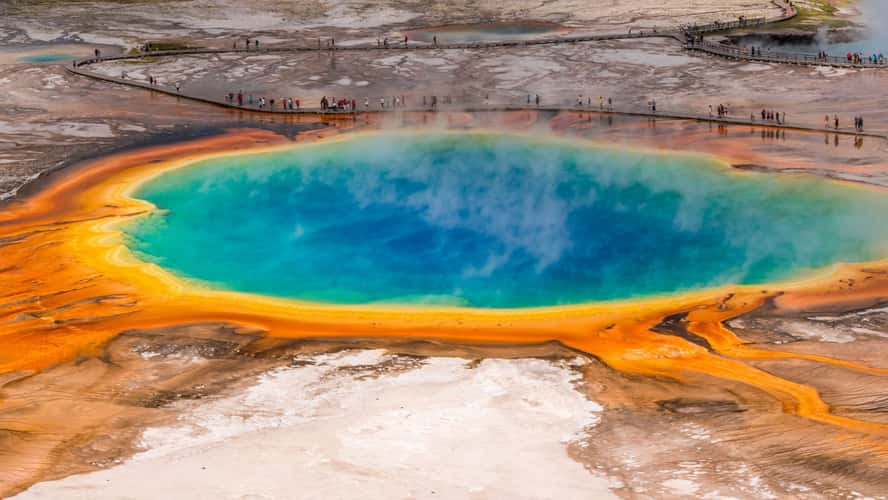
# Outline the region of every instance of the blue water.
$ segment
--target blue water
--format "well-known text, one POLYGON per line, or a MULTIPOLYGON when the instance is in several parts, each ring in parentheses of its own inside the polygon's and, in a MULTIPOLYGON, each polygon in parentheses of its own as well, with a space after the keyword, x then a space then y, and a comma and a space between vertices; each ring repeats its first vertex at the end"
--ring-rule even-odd
POLYGON ((844 43, 821 44, 822 48, 835 55, 843 55, 849 52, 859 52, 866 55, 881 54, 888 56, 888 3, 883 0, 863 0, 857 4, 862 15, 861 20, 864 24, 864 33, 860 40, 844 43))
POLYGON ((560 27, 554 24, 534 22, 502 22, 498 23, 485 23, 443 26, 416 30, 409 33, 411 39, 427 42, 431 42, 436 38, 439 43, 462 43, 483 42, 507 40, 519 40, 533 38, 546 34, 560 31, 560 27))
POLYGON ((136 195, 157 205, 160 210, 125 227, 129 245, 142 258, 189 277, 220 288, 325 302, 344 303, 380 302, 458 304, 482 307, 519 307, 564 304, 650 295, 730 283, 761 283, 790 278, 837 261, 867 261, 886 255, 888 200, 880 192, 811 178, 735 173, 706 159, 539 141, 508 135, 415 135, 373 134, 277 152, 209 160, 161 176, 143 185, 136 195))
POLYGON ((44 54, 40 54, 28 56, 23 56, 18 59, 24 62, 38 63, 55 62, 73 59, 77 56, 71 54, 59 53, 48 53, 44 54))
MULTIPOLYGON (((823 26, 812 43, 765 43, 764 46, 769 46, 776 51, 790 51, 814 54, 820 51, 826 51, 830 56, 843 57, 850 53, 860 53, 866 56, 883 54, 888 57, 888 3, 884 0, 858 0, 854 5, 861 13, 860 17, 852 20, 861 25, 855 40, 847 42, 835 42, 830 40, 828 26, 823 26)), ((762 47, 763 43, 759 40, 743 41, 746 46, 762 47)))

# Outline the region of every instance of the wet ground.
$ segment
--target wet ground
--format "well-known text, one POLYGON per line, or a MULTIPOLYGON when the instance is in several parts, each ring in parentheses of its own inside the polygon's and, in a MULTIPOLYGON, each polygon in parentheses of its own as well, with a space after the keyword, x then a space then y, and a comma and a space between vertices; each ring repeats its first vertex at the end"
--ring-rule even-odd
MULTIPOLYGON (((500 22, 550 23, 572 33, 603 33, 759 15, 775 10, 768 0, 618 2, 605 6, 579 0, 482 2, 468 9, 462 2, 298 2, 140 2, 63 2, 31 0, 0 6, 0 198, 8 209, 46 184, 36 180, 115 152, 211 136, 226 130, 256 128, 291 138, 299 131, 330 126, 322 120, 306 126, 293 119, 232 111, 67 74, 64 58, 102 51, 127 50, 153 40, 171 44, 228 47, 247 36, 266 44, 316 44, 318 39, 336 38, 336 44, 365 43, 443 25, 500 22)), ((644 110, 652 98, 661 110, 706 114, 709 105, 729 104, 734 116, 747 116, 764 108, 786 111, 790 124, 821 127, 824 115, 838 114, 846 131, 854 115, 864 116, 868 131, 888 133, 888 72, 752 64, 687 53, 674 40, 643 40, 481 50, 188 57, 93 66, 109 75, 150 76, 213 96, 240 91, 268 97, 292 96, 313 103, 325 95, 377 102, 380 96, 403 95, 418 102, 425 95, 453 96, 455 102, 475 105, 525 103, 528 94, 540 95, 544 103, 572 106, 579 94, 596 106, 599 96, 611 97, 617 109, 644 110)), ((850 440, 840 445, 824 437, 831 428, 783 413, 778 399, 745 385, 691 373, 682 380, 622 373, 589 357, 582 366, 560 368, 584 374, 578 389, 605 408, 597 425, 563 443, 571 456, 624 498, 698 496, 840 498, 884 495, 886 456, 850 440)), ((0 494, 17 491, 34 481, 105 468, 134 454, 145 427, 167 428, 208 398, 234 397, 264 373, 344 346, 341 342, 281 341, 219 323, 131 331, 77 359, 65 361, 43 372, 0 375, 3 401, 17 404, 0 412, 0 460, 18 465, 0 486, 0 494), (20 422, 34 424, 16 432, 20 422)), ((880 139, 776 129, 580 113, 487 115, 454 112, 434 118, 443 126, 495 126, 518 123, 606 142, 669 149, 687 149, 720 155, 741 169, 790 174, 805 172, 881 186, 888 186, 888 145, 880 139)), ((728 321, 731 330, 756 348, 846 359, 885 369, 885 298, 863 304, 850 299, 839 306, 793 309, 791 303, 758 309, 728 321)), ((837 415, 885 424, 885 377, 801 359, 752 361, 760 370, 814 386, 837 415)), ((522 348, 365 340, 346 346, 385 348, 396 355, 426 358, 458 356, 470 363, 486 358, 544 357, 566 364, 576 352, 550 345, 522 348)), ((3 327, 63 313, 77 320, 54 329, 87 329, 94 319, 78 311, 94 303, 66 304, 64 295, 27 301, 3 295, 3 327)), ((348 376, 364 377, 391 365, 381 362, 348 376)), ((109 297, 106 305, 126 308, 126 297, 109 297)), ((391 116, 391 126, 420 119, 391 116)), ((1 241, 0 253, 14 247, 16 241, 1 241)), ((875 268, 867 280, 885 280, 875 268)), ((9 273, 10 265, 0 259, 0 273, 9 273)), ((689 336, 679 320, 674 331, 689 336)))
MULTIPOLYGON (((609 96, 620 110, 645 110, 647 101, 657 100, 658 110, 705 114, 709 105, 728 104, 734 116, 746 117, 765 108, 786 111, 788 123, 820 127, 825 115, 839 114, 844 128, 850 130, 853 116, 862 115, 869 131, 888 130, 888 102, 882 89, 888 80, 888 72, 750 64, 685 52, 680 44, 662 39, 458 51, 313 53, 307 54, 165 58, 96 65, 90 68, 118 77, 124 71, 132 79, 157 78, 161 85, 179 85, 214 98, 239 91, 269 98, 294 97, 315 107, 321 96, 347 97, 376 106, 380 96, 405 95, 409 102, 419 102, 423 95, 451 96, 455 103, 492 104, 526 103, 527 96, 539 94, 544 104, 572 105, 580 94, 595 106, 599 96, 609 96)), ((413 5, 393 3, 379 11, 389 15, 376 17, 357 3, 346 3, 329 12, 303 8, 315 21, 296 21, 286 8, 273 14, 232 3, 202 13, 189 2, 171 2, 152 7, 134 1, 112 8, 111 4, 82 2, 75 9, 48 2, 18 2, 18 8, 8 8, 0 32, 6 43, 0 63, 0 196, 6 197, 40 172, 69 162, 79 149, 92 153, 97 145, 118 144, 174 126, 228 120, 225 112, 107 83, 95 82, 69 74, 52 62, 23 62, 22 57, 54 58, 98 49, 110 52, 112 43, 126 50, 150 40, 192 45, 228 47, 235 37, 259 36, 265 45, 302 42, 291 37, 297 32, 308 43, 335 37, 339 45, 355 41, 372 43, 382 36, 425 26, 442 26, 443 14, 437 10, 416 12, 413 5), (93 13, 115 13, 102 15, 101 26, 87 19, 93 13), (233 29, 234 20, 252 29, 233 29)), ((694 2, 658 9, 641 5, 590 9, 571 4, 522 5, 494 15, 451 8, 454 22, 462 11, 466 20, 509 21, 519 17, 595 32, 620 32, 648 25, 670 25, 691 15, 727 17, 753 9, 768 11, 770 3, 750 1, 736 6, 726 0, 720 7, 694 2)))

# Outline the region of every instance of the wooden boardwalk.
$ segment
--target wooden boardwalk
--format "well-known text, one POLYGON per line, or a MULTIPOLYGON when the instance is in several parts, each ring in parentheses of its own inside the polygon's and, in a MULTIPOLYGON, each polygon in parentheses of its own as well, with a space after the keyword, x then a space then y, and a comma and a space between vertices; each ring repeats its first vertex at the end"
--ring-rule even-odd
POLYGON ((375 104, 355 111, 323 110, 318 107, 301 107, 297 110, 263 108, 199 95, 162 85, 150 85, 145 81, 114 77, 89 70, 88 66, 100 62, 189 55, 236 54, 260 54, 320 52, 448 50, 473 50, 494 48, 583 43, 603 41, 650 38, 671 38, 683 43, 688 50, 699 51, 729 58, 770 63, 835 66, 853 68, 888 67, 883 64, 854 64, 835 58, 821 59, 805 54, 776 54, 768 52, 757 56, 748 49, 701 41, 688 41, 705 33, 767 25, 793 18, 798 14, 797 9, 785 0, 773 0, 774 4, 785 12, 778 17, 746 19, 730 22, 717 22, 701 26, 691 25, 660 31, 654 29, 635 33, 569 36, 524 40, 439 44, 418 43, 410 44, 323 46, 277 46, 258 48, 200 48, 142 52, 131 54, 91 57, 75 60, 66 70, 74 74, 94 79, 138 88, 244 112, 283 115, 312 115, 348 118, 358 113, 395 113, 460 111, 469 112, 507 112, 532 110, 554 112, 571 111, 654 118, 689 120, 726 124, 742 125, 871 137, 888 140, 888 136, 845 129, 820 128, 760 121, 754 119, 714 118, 709 116, 676 112, 653 113, 637 109, 603 109, 579 106, 493 105, 461 104, 453 106, 443 105, 433 109, 427 106, 420 107, 376 108, 375 104))
POLYGON ((873 68, 881 69, 888 68, 888 60, 882 63, 862 62, 858 63, 850 62, 846 58, 833 56, 821 57, 815 54, 764 51, 753 53, 751 48, 741 47, 733 47, 728 45, 703 41, 704 42, 690 42, 686 44, 687 50, 700 51, 727 58, 755 62, 810 66, 818 66, 848 68, 858 69, 873 68))
MULTIPOLYGON (((847 128, 836 129, 812 127, 799 124, 777 123, 773 121, 750 120, 743 118, 716 118, 705 115, 669 110, 664 110, 654 113, 638 107, 601 108, 596 106, 576 106, 543 104, 539 106, 532 104, 501 104, 481 105, 469 103, 459 103, 451 105, 440 105, 435 108, 428 106, 412 106, 379 108, 376 103, 371 101, 370 106, 355 110, 324 110, 319 107, 301 107, 297 110, 286 110, 279 107, 272 109, 268 107, 260 108, 256 105, 239 105, 235 102, 208 97, 177 90, 173 87, 158 85, 152 86, 142 81, 113 77, 69 67, 68 70, 95 79, 145 89, 150 91, 221 107, 240 112, 285 116, 314 116, 335 119, 354 119, 363 114, 391 114, 464 112, 471 113, 496 113, 528 111, 558 113, 563 112, 571 112, 604 115, 638 117, 650 119, 685 120, 704 122, 720 125, 741 125, 776 129, 835 134, 847 136, 869 137, 888 141, 888 134, 862 132, 847 128)), ((358 107, 362 108, 362 103, 358 103, 358 107)))

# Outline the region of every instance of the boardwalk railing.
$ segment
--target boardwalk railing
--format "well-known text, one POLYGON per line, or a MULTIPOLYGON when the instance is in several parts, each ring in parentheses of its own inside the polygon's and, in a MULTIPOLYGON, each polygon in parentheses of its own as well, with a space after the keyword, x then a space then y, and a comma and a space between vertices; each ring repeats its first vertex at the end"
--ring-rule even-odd
POLYGON ((74 68, 101 62, 134 59, 183 55, 199 55, 237 53, 273 53, 308 52, 388 51, 442 50, 463 49, 476 49, 564 44, 600 41, 647 38, 679 38, 679 30, 650 30, 631 33, 618 33, 599 35, 587 35, 565 36, 525 40, 518 40, 440 44, 416 43, 409 45, 401 43, 384 46, 363 44, 355 45, 324 46, 304 45, 287 45, 256 48, 191 48, 168 50, 141 51, 136 53, 111 56, 100 56, 77 59, 73 64, 74 68))
POLYGON ((815 66, 824 66, 854 68, 888 68, 888 60, 883 58, 880 62, 871 62, 867 59, 857 62, 850 61, 845 57, 827 56, 823 57, 816 54, 788 52, 782 52, 767 50, 757 50, 747 47, 732 46, 720 43, 702 41, 689 41, 686 47, 690 50, 700 51, 729 58, 752 61, 771 63, 789 64, 815 66))
POLYGON ((721 22, 717 21, 706 25, 687 25, 682 28, 684 32, 692 34, 698 34, 722 31, 726 31, 743 28, 754 27, 777 23, 791 19, 798 15, 798 10, 790 1, 782 0, 772 0, 773 4, 782 11, 782 15, 771 17, 766 17, 744 18, 729 22, 721 22))
POLYGON ((317 115, 332 118, 355 120, 358 114, 436 112, 508 112, 523 111, 596 113, 602 115, 616 115, 666 119, 693 120, 725 125, 748 125, 760 127, 794 130, 873 138, 888 140, 884 134, 854 130, 847 126, 841 129, 827 128, 760 120, 753 116, 749 118, 715 117, 673 110, 655 112, 640 105, 615 107, 610 104, 588 96, 582 105, 570 100, 561 100, 555 103, 550 101, 537 105, 532 97, 522 98, 511 98, 506 101, 489 103, 486 99, 474 98, 467 96, 438 96, 438 106, 433 106, 430 99, 424 102, 422 96, 408 95, 410 104, 403 104, 398 107, 392 107, 392 96, 363 96, 357 100, 357 109, 322 108, 302 105, 297 109, 286 109, 281 105, 259 107, 258 102, 240 104, 235 100, 219 99, 192 93, 185 89, 178 90, 167 85, 150 85, 144 81, 119 78, 92 72, 77 68, 67 67, 69 71, 96 79, 145 89, 164 94, 223 107, 242 112, 295 116, 304 115, 317 115), (385 99, 385 107, 380 107, 379 98, 385 99))

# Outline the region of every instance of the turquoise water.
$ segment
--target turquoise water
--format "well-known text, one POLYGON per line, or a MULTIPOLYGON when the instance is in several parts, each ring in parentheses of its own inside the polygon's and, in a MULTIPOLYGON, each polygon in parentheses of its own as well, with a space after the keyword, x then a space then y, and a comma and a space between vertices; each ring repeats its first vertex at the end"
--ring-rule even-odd
POLYGON ((163 175, 143 185, 135 195, 156 204, 161 210, 125 226, 129 246, 141 257, 184 276, 227 289, 332 303, 368 303, 377 302, 459 304, 481 307, 526 307, 636 297, 731 283, 760 283, 786 279, 837 261, 865 261, 883 257, 888 239, 888 199, 876 191, 811 178, 733 173, 705 158, 658 154, 539 141, 509 135, 406 135, 372 134, 269 153, 208 160, 163 175))
POLYGON ((542 35, 559 31, 561 27, 554 24, 534 22, 503 22, 499 23, 485 23, 443 26, 425 29, 416 30, 409 33, 410 39, 422 41, 431 43, 437 36, 438 43, 464 43, 509 40, 518 40, 532 38, 542 35))
POLYGON ((38 63, 55 62, 73 59, 77 56, 71 54, 59 53, 49 53, 45 54, 40 54, 28 56, 23 56, 18 59, 24 62, 38 63))

